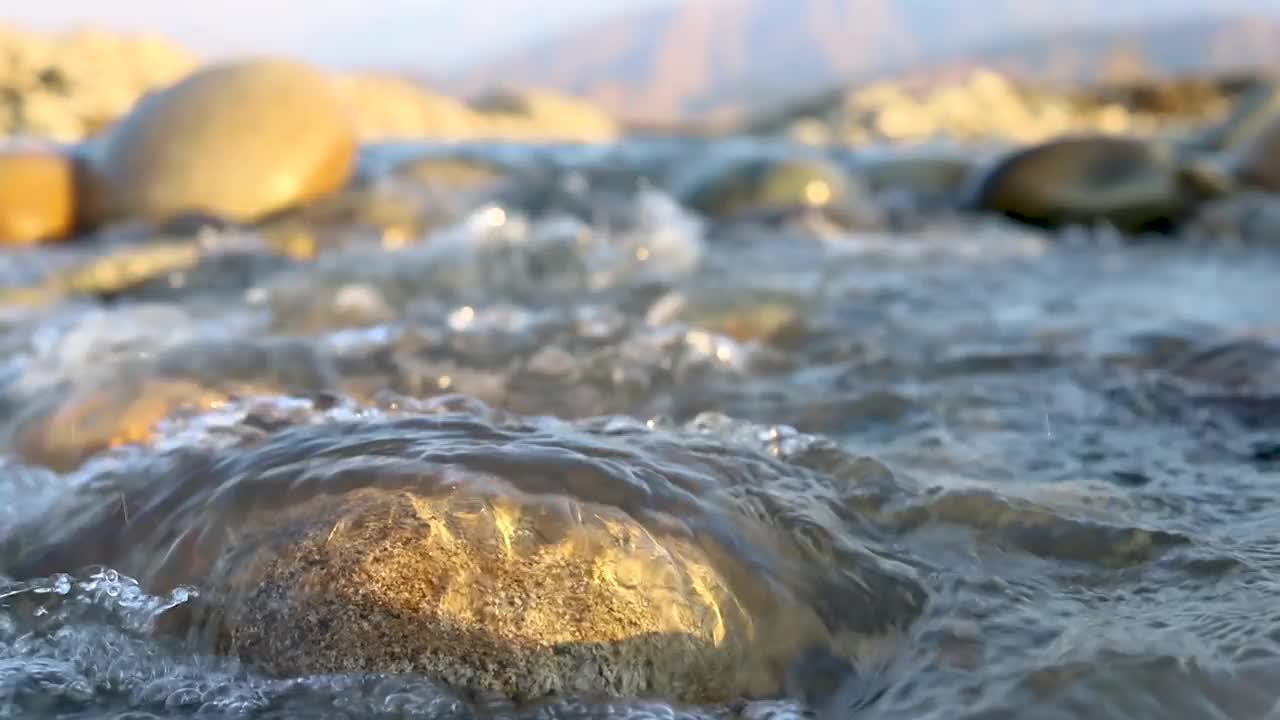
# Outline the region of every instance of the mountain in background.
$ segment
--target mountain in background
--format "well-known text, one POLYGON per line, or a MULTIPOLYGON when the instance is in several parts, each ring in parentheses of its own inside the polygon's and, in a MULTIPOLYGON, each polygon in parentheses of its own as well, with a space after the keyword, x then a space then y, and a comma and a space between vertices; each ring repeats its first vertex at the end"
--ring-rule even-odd
POLYGON ((1280 0, 939 0, 684 0, 617 17, 554 38, 505 57, 470 67, 447 80, 446 89, 470 95, 501 84, 541 86, 585 97, 632 122, 663 123, 734 116, 831 90, 841 85, 885 77, 985 64, 1032 80, 1065 81, 1088 79, 1102 73, 1147 72, 1156 74, 1268 64, 1280 59, 1280 0))

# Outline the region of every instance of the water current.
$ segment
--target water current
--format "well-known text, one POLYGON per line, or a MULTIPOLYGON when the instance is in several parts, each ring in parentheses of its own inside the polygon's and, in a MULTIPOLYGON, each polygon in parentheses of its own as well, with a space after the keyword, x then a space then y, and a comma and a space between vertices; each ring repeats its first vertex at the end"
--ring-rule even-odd
MULTIPOLYGON (((661 182, 621 183, 690 161, 682 152, 637 145, 601 151, 486 149, 504 160, 576 167, 549 206, 474 205, 408 243, 345 237, 304 263, 269 260, 259 238, 234 229, 199 230, 200 264, 104 293, 64 293, 43 303, 0 306, 0 717, 43 718, 763 718, 972 719, 1280 718, 1280 252, 1189 238, 1122 241, 1105 232, 1048 233, 989 218, 938 213, 898 229, 845 231, 802 221, 718 228, 678 206, 661 182), (689 602, 696 571, 720 578, 717 626, 737 654, 707 679, 711 701, 577 694, 529 699, 455 687, 415 665, 380 673, 359 668, 375 649, 307 635, 253 592, 280 577, 242 572, 238 556, 313 509, 332 521, 325 543, 348 530, 342 502, 380 504, 381 493, 408 493, 419 510, 471 516, 462 531, 503 539, 509 511, 573 553, 599 552, 600 532, 640 535, 634 581, 660 604, 689 602), (253 636, 251 619, 281 623, 253 636)), ((10 288, 39 281, 111 248, 109 237, 92 245, 10 252, 0 281, 10 288)), ((372 562, 401 562, 393 543, 374 547, 372 562)), ((370 172, 406 147, 369 157, 370 172)))

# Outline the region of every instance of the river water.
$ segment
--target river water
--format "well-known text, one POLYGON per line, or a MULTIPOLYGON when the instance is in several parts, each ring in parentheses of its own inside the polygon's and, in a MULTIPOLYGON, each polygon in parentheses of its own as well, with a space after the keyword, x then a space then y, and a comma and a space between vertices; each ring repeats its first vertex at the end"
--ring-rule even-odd
MULTIPOLYGON (((481 205, 415 243, 341 242, 307 263, 268 262, 252 236, 204 230, 202 265, 97 297, 68 295, 38 306, 4 306, 0 334, 4 454, 0 461, 0 716, 29 718, 284 717, 565 718, 1280 718, 1280 289, 1280 252, 1189 238, 1122 241, 1104 232, 1051 234, 992 219, 936 213, 898 229, 846 231, 809 223, 714 227, 682 209, 656 185, 629 192, 585 186, 576 216, 481 205), (525 703, 449 688, 425 675, 322 672, 282 677, 163 629, 165 619, 204 596, 198 551, 174 560, 175 536, 238 527, 242 516, 352 487, 402 486, 433 492, 419 469, 407 481, 396 463, 499 472, 516 489, 611 507, 653 530, 660 514, 707 530, 736 558, 769 575, 794 611, 752 617, 762 627, 817 616, 830 656, 789 668, 777 694, 712 705, 577 696, 525 703), (146 393, 217 398, 171 415, 144 433, 122 431, 146 393)), ((12 252, 3 282, 29 283, 100 251, 100 247, 12 252)), ((601 158, 568 149, 547 156, 564 163, 603 162, 642 174, 673 155, 625 147, 601 158)))

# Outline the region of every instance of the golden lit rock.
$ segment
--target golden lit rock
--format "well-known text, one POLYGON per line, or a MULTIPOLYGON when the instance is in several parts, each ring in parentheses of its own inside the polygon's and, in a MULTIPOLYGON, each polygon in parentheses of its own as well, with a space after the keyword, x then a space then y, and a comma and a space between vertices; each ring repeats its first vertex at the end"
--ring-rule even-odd
POLYGON ((148 442, 158 422, 182 409, 206 410, 224 399, 224 395, 192 381, 166 378, 103 382, 76 392, 55 405, 36 412, 20 423, 18 445, 25 460, 63 472, 73 470, 93 454, 112 447, 148 442))
POLYGON ((61 238, 73 231, 75 223, 76 203, 75 171, 72 160, 65 155, 51 150, 18 148, 8 149, 0 147, 0 244, 29 244, 61 238))
POLYGON ((581 506, 555 497, 489 496, 463 491, 438 495, 367 488, 341 497, 321 497, 274 517, 242 540, 256 551, 224 566, 217 583, 228 588, 227 629, 233 650, 274 673, 285 675, 353 671, 419 672, 474 691, 497 691, 525 700, 563 693, 649 694, 689 700, 729 699, 745 689, 750 621, 699 546, 685 540, 657 540, 624 513, 602 506, 581 506))
POLYGON ((351 123, 327 76, 301 63, 282 60, 252 60, 206 67, 166 90, 148 96, 108 134, 88 164, 93 181, 85 184, 96 195, 88 205, 96 222, 124 218, 160 220, 187 213, 202 212, 244 222, 329 195, 346 184, 355 164, 356 140, 351 123))

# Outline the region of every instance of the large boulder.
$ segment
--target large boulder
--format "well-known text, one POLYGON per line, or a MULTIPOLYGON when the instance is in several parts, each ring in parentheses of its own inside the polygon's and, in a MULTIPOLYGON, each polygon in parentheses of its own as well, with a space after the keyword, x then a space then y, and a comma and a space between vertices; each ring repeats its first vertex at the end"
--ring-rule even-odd
POLYGON ((335 94, 330 78, 302 63, 268 58, 215 65, 200 70, 172 87, 145 97, 107 136, 87 161, 86 209, 95 222, 124 218, 160 220, 187 213, 204 212, 244 222, 330 194, 345 185, 355 165, 357 143, 349 117, 335 94))

